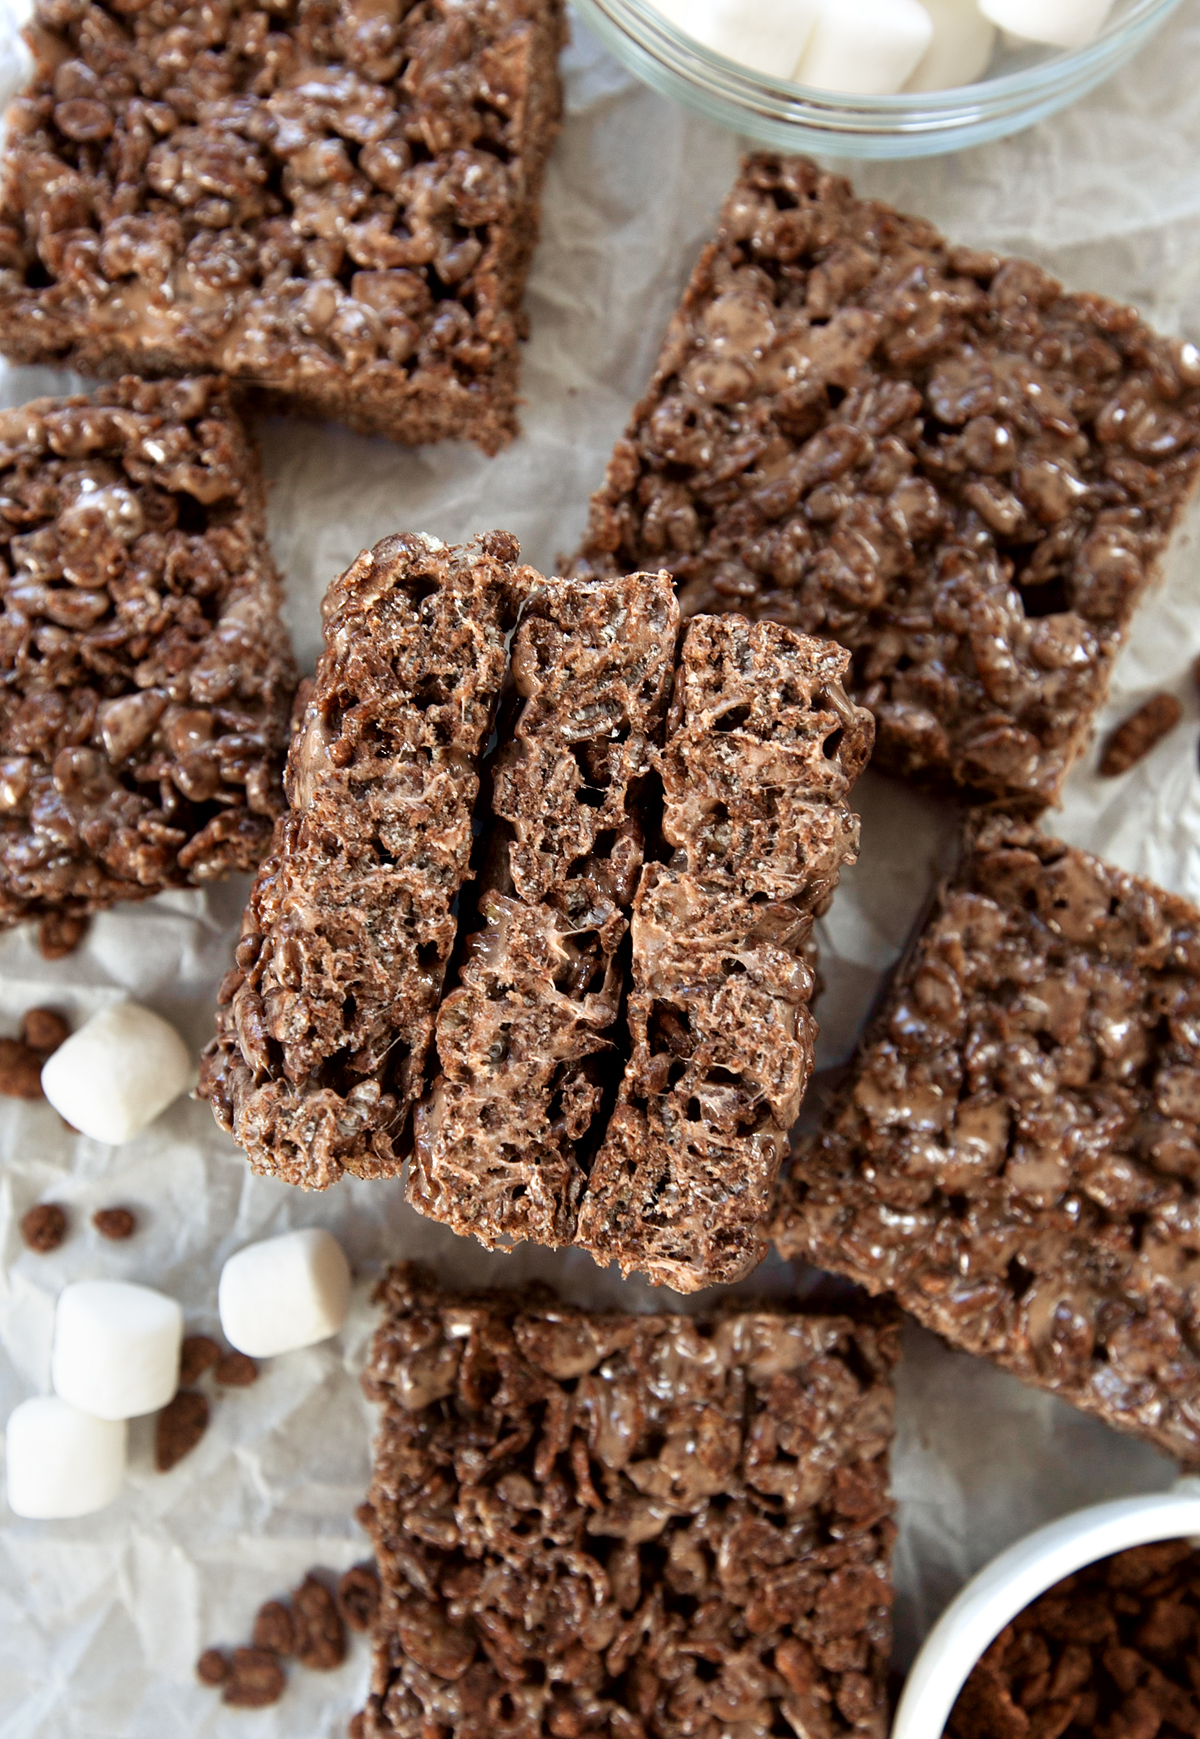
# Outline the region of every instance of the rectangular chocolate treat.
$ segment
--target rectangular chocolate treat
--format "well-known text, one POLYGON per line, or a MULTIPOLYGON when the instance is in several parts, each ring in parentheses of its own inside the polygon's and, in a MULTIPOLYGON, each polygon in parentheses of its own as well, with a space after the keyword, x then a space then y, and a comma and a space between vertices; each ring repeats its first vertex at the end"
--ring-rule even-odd
POLYGON ((360 1514, 374 1542, 382 1587, 370 1698, 358 1726, 363 1739, 491 1739, 505 1733, 676 1739, 727 1734, 753 1739, 788 1733, 831 1739, 885 1739, 891 1602, 888 1468, 898 1327, 889 1314, 858 1319, 774 1309, 723 1312, 707 1319, 586 1313, 541 1294, 444 1295, 416 1268, 395 1268, 376 1294, 384 1311, 363 1385, 382 1408, 369 1501, 360 1514))
POLYGON ((283 808, 281 774, 297 672, 280 612, 281 588, 266 542, 263 489, 257 457, 221 383, 211 378, 149 384, 127 377, 89 397, 39 400, 0 415, 0 925, 39 918, 46 948, 61 952, 95 909, 254 868, 269 847, 274 816, 283 808))
POLYGON ((361 1176, 398 1175, 412 1106, 423 1092, 437 1006, 456 933, 455 903, 470 862, 479 759, 490 734, 506 665, 505 641, 531 577, 510 534, 495 531, 460 549, 417 534, 384 539, 333 582, 323 604, 326 645, 286 768, 287 809, 252 890, 233 969, 220 989, 216 1037, 204 1055, 200 1091, 258 1170, 309 1188, 324 1188, 345 1171, 361 1176))
POLYGON ((848 704, 841 686, 850 657, 830 642, 810 640, 785 627, 730 616, 697 618, 685 629, 663 764, 662 832, 669 860, 644 867, 634 904, 628 1021, 631 1051, 607 1137, 591 1169, 577 1236, 599 1261, 619 1260, 623 1272, 644 1268, 653 1282, 685 1291, 740 1278, 761 1260, 779 1164, 810 1073, 817 1027, 808 1008, 815 982, 808 955, 812 926, 858 847, 858 822, 845 800, 871 749, 871 715, 848 704))
POLYGON ((625 976, 617 959, 643 857, 643 798, 671 692, 679 611, 666 573, 595 582, 548 580, 533 585, 513 646, 512 675, 522 706, 497 757, 492 783, 490 856, 458 979, 438 1012, 436 1038, 441 1073, 418 1113, 408 1198, 423 1212, 492 1247, 526 1237, 547 1245, 571 1241, 589 1163, 612 1101, 603 1091, 625 976))
POLYGON ((0 206, 0 346, 16 361, 68 364, 88 373, 178 374, 211 370, 266 390, 289 409, 407 442, 469 437, 493 453, 514 434, 521 293, 537 229, 541 176, 561 111, 557 59, 565 28, 561 0, 435 0, 408 7, 357 0, 283 0, 264 11, 248 0, 215 7, 168 0, 39 0, 30 37, 38 65, 32 84, 10 111, 0 206))
POLYGON ((1188 1462, 1200 1461, 1200 1361, 1196 1342, 1200 1271, 1200 913, 1188 903, 1002 816, 978 823, 961 866, 945 886, 820 1132, 799 1146, 772 1233, 781 1251, 850 1276, 873 1292, 894 1291, 903 1307, 953 1345, 984 1357, 1188 1462))
POLYGON ((834 638, 854 654, 851 694, 876 714, 878 763, 890 771, 1028 809, 1053 801, 1088 737, 1127 627, 1195 480, 1200 459, 1200 350, 1150 332, 1133 310, 1092 295, 1069 295, 1037 265, 949 245, 929 223, 855 196, 848 182, 801 158, 749 157, 668 332, 656 371, 598 490, 575 572, 606 573, 665 566, 674 574, 685 614, 734 610, 834 638))

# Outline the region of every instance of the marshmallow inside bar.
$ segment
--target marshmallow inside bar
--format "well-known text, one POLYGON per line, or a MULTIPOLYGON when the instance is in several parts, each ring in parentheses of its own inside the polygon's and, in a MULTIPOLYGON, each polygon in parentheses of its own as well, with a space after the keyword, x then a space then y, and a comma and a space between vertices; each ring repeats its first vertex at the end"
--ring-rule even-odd
POLYGON ((919 0, 823 0, 811 37, 793 75, 799 83, 823 90, 862 95, 879 95, 900 92, 933 41, 934 27, 929 14, 919 0))
POLYGON ((8 1419, 5 1436, 7 1495, 10 1510, 28 1519, 64 1519, 87 1515, 106 1506, 118 1496, 125 1473, 127 1428, 125 1422, 96 1418, 57 1396, 33 1397, 19 1404, 8 1419))
POLYGON ((342 1248, 329 1232, 311 1227, 247 1246, 226 1261, 219 1283, 218 1306, 223 1333, 235 1349, 253 1357, 267 1357, 313 1345, 339 1332, 349 1308, 350 1269, 342 1248))
POLYGON ((169 1023, 149 1009, 128 1001, 97 1012, 52 1055, 42 1069, 42 1089, 48 1101, 72 1126, 91 1138, 114 1145, 129 1141, 147 1126, 188 1087, 193 1062, 181 1037, 169 1023))
POLYGON ((178 1302, 150 1288, 126 1282, 97 1280, 72 1283, 63 1290, 58 1300, 51 1370, 56 1395, 102 1420, 118 1421, 156 1411, 172 1398, 178 1385, 183 1316, 178 1302))

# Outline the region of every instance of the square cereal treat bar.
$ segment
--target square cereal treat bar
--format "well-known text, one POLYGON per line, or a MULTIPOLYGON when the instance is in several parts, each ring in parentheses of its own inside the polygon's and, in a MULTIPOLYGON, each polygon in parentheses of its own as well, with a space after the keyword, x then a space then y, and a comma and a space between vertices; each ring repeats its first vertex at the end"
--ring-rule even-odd
POLYGON ((274 816, 282 809, 281 773, 297 673, 280 611, 281 588, 267 548, 262 483, 255 453, 221 383, 211 378, 149 384, 127 377, 87 398, 41 399, 0 415, 0 924, 40 918, 44 947, 60 952, 81 934, 86 914, 123 900, 254 868, 268 848, 274 816))
POLYGON ((460 549, 417 534, 384 539, 333 582, 322 605, 326 644, 287 763, 288 808, 252 889, 232 970, 219 990, 216 1036, 202 1059, 200 1091, 257 1169, 310 1188, 325 1188, 345 1171, 361 1176, 399 1175, 412 1108, 427 1086, 426 1067, 443 980, 456 937, 455 901, 469 868, 480 756, 488 741, 506 668, 506 640, 533 572, 515 565, 519 546, 509 534, 495 531, 460 549))
POLYGON ((408 8, 348 0, 222 0, 215 6, 168 0, 40 0, 30 38, 38 65, 32 84, 10 111, 0 208, 0 345, 14 360, 62 363, 93 373, 180 374, 213 370, 266 390, 287 408, 409 443, 468 437, 492 453, 514 435, 520 300, 537 229, 540 180, 561 110, 557 60, 565 29, 561 0, 425 0, 408 8))
POLYGON ((955 1346, 986 1357, 1117 1427, 1146 1437, 1185 1462, 1200 1462, 1200 1204, 1200 912, 1184 901, 1003 816, 976 825, 964 861, 943 890, 819 1132, 801 1143, 782 1194, 773 1234, 780 1250, 851 1277, 873 1292, 893 1291, 904 1308, 955 1346))
POLYGON ((614 1113, 588 1179, 576 1236, 599 1261, 645 1270, 653 1282, 686 1291, 739 1278, 761 1261, 778 1169, 811 1072, 817 1028, 809 1007, 814 990, 812 926, 857 851, 859 824, 846 799, 872 748, 870 713, 849 705, 841 686, 850 659, 842 649, 775 624, 727 616, 694 618, 684 630, 662 765, 662 860, 645 865, 634 901, 628 1007, 629 1053, 614 1113))
POLYGON ((418 1112, 408 1198, 423 1212, 490 1246, 525 1238, 552 1245, 571 1241, 581 1195, 613 1096, 604 1090, 619 1070, 613 1043, 624 985, 623 941, 646 844, 646 799, 674 672, 679 612, 667 573, 596 582, 538 580, 528 597, 512 650, 513 683, 521 706, 505 729, 491 784, 491 834, 481 883, 462 926, 468 931, 456 985, 445 998, 437 1016, 437 1047, 442 1072, 418 1112))
POLYGON ((507 1733, 670 1739, 731 1733, 750 1739, 789 1732, 833 1739, 885 1739, 891 1602, 888 1467, 898 1326, 890 1316, 823 1316, 775 1308, 725 1312, 706 1319, 585 1313, 542 1295, 447 1296, 416 1268, 400 1267, 378 1289, 384 1312, 363 1385, 382 1408, 369 1501, 360 1514, 375 1544, 381 1584, 371 1695, 356 1730, 366 1739, 489 1739, 507 1733))
POLYGON ((876 714, 878 763, 890 771, 1031 810, 1053 801, 1089 733, 1134 608, 1149 582, 1196 477, 1200 454, 1200 350, 1152 333, 1133 311, 1093 295, 1068 294, 1037 265, 949 245, 929 223, 853 195, 850 185, 801 158, 749 157, 668 331, 656 372, 596 495, 575 572, 609 573, 664 566, 674 574, 684 612, 735 610, 836 639, 854 654, 852 694, 876 714))

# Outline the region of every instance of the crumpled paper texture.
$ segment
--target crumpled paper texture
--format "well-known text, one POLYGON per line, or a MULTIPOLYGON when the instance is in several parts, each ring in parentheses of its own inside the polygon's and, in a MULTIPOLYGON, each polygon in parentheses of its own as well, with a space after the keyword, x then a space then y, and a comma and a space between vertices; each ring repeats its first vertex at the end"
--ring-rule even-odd
MULTIPOLYGON (((253 1388, 216 1392, 210 1429, 194 1453, 165 1477, 153 1471, 152 1420, 134 1424, 129 1485, 114 1507, 82 1522, 28 1523, 0 1508, 0 1739, 320 1739, 342 1733, 367 1684, 368 1648, 356 1637, 345 1666, 327 1676, 293 1669, 283 1702, 258 1714, 230 1710, 192 1677, 202 1647, 247 1641, 257 1605, 292 1588, 312 1565, 339 1572, 367 1553, 352 1515, 368 1481, 371 1416, 357 1383, 372 1325, 370 1286, 386 1260, 417 1255, 464 1285, 545 1276, 582 1303, 671 1308, 674 1296, 598 1271, 582 1253, 489 1254, 410 1213, 396 1184, 343 1183, 313 1196, 253 1176, 203 1104, 181 1100, 140 1138, 115 1151, 68 1133, 48 1106, 0 1102, 0 1412, 46 1387, 56 1292, 76 1277, 126 1276, 179 1297, 191 1329, 215 1330, 216 1281, 223 1258, 246 1242, 299 1224, 325 1224, 344 1241, 357 1275, 352 1318, 334 1342, 265 1363, 253 1388), (34 1257, 20 1243, 19 1216, 42 1199, 66 1205, 72 1233, 54 1255, 34 1257), (105 1244, 89 1225, 95 1209, 133 1207, 140 1229, 127 1244, 105 1244)), ((426 529, 450 541, 499 525, 516 532, 528 559, 545 570, 575 546, 611 444, 648 377, 668 318, 735 170, 737 141, 649 92, 578 28, 565 61, 568 120, 547 175, 542 238, 529 285, 523 438, 494 461, 454 444, 410 452, 332 429, 270 419, 259 428, 271 490, 270 525, 299 656, 310 669, 320 646, 318 602, 326 583, 365 546, 395 529, 426 529)), ((1135 301, 1159 326, 1200 338, 1200 0, 1188 0, 1133 65, 1075 108, 1012 140, 940 160, 856 168, 858 186, 931 217, 961 241, 1029 253, 1069 281, 1135 301)), ((1175 1471, 1164 1458, 912 1328, 901 1373, 894 1483, 899 1503, 897 1654, 904 1665, 940 1609, 970 1572, 1027 1529, 1091 1500, 1167 1486, 1175 1471)), ((1063 810, 1048 827, 1200 899, 1199 694, 1191 670, 1200 648, 1195 532, 1184 528, 1162 587, 1146 604, 1119 667, 1101 735, 1157 687, 1169 686, 1184 702, 1185 720, 1135 771, 1115 783, 1094 776, 1095 748, 1072 776, 1063 810)), ((76 957, 47 964, 25 931, 0 938, 0 1031, 14 1032, 26 1007, 49 1002, 78 1020, 108 1000, 132 995, 173 1018, 198 1053, 210 1029, 214 989, 229 960, 246 883, 175 894, 100 916, 76 957)), ((946 807, 868 773, 855 794, 864 819, 862 852, 822 926, 821 1070, 839 1066, 954 844, 946 807)), ((68 375, 0 366, 0 404, 74 387, 68 375)), ((810 1281, 771 1259, 739 1291, 782 1295, 810 1281)), ((0 84, 17 67, 11 32, 0 25, 0 84)))

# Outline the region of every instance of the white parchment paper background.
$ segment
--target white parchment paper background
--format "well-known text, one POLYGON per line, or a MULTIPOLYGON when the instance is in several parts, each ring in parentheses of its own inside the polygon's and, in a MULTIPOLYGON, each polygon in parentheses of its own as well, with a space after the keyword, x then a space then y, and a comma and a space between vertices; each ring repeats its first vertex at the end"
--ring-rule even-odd
MULTIPOLYGON (((114 1507, 82 1522, 37 1525, 0 1511, 0 1739, 174 1739, 196 1735, 313 1739, 341 1733, 367 1682, 364 1642, 329 1676, 294 1670, 283 1702, 258 1714, 227 1710, 192 1677, 202 1647, 246 1640, 259 1602, 284 1593, 314 1564, 338 1572, 366 1553, 352 1514, 368 1482, 371 1420, 356 1384, 371 1326, 371 1279, 386 1259, 416 1254, 462 1282, 547 1274, 579 1301, 651 1304, 655 1294, 597 1271, 587 1257, 530 1252, 497 1259, 410 1214, 396 1186, 346 1183, 313 1197, 253 1177, 203 1105, 181 1101, 141 1138, 116 1151, 67 1134, 50 1108, 0 1102, 0 1420, 22 1397, 46 1389, 55 1293, 69 1279, 104 1275, 147 1281, 180 1297, 192 1327, 212 1329, 221 1261, 246 1241, 299 1224, 325 1224, 344 1240, 358 1275, 351 1323, 335 1342, 267 1363, 256 1387, 221 1394, 201 1446, 169 1476, 153 1472, 150 1421, 134 1427, 129 1487, 114 1507), (17 1221, 36 1200, 60 1200, 72 1213, 72 1236, 49 1258, 24 1251, 17 1221), (134 1207, 140 1230, 126 1245, 104 1245, 88 1224, 97 1207, 134 1207)), ((450 541, 499 524, 518 533, 528 559, 545 569, 574 547, 609 448, 648 376, 668 317, 736 167, 736 141, 649 93, 579 30, 565 62, 569 120, 548 172, 541 244, 530 283, 524 438, 493 462, 455 445, 411 452, 335 430, 274 421, 260 427, 271 491, 271 532, 299 654, 309 668, 319 648, 318 601, 326 582, 365 545, 396 529, 427 529, 450 541)), ((1071 111, 1015 139, 948 159, 857 170, 859 187, 930 216, 961 241, 1032 254, 1068 281, 1135 301, 1159 326, 1200 339, 1200 0, 1189 0, 1134 65, 1071 111)), ((894 1483, 900 1506, 898 1656, 902 1664, 960 1581, 1002 1546, 1039 1522, 1100 1497, 1165 1487, 1174 1471, 1163 1458, 913 1329, 902 1369, 894 1483)), ((1094 754, 1073 775, 1058 831, 1200 899, 1200 697, 1190 671, 1200 647, 1195 541, 1182 538, 1163 588, 1144 606, 1103 727, 1164 684, 1183 699, 1185 721, 1134 773, 1115 783, 1093 777, 1094 754)), ((47 965, 21 932, 0 940, 0 1030, 14 1031, 26 1007, 48 1001, 76 1016, 130 993, 172 1017, 198 1052, 209 1031, 214 988, 230 956, 244 884, 105 914, 76 958, 47 965)), ((822 1068, 839 1064, 949 850, 950 820, 935 804, 868 774, 858 789, 864 848, 823 927, 822 1068)), ((72 386, 68 377, 0 366, 0 404, 72 386)), ((779 1262, 765 1264, 744 1290, 785 1292, 797 1279, 779 1262)))

